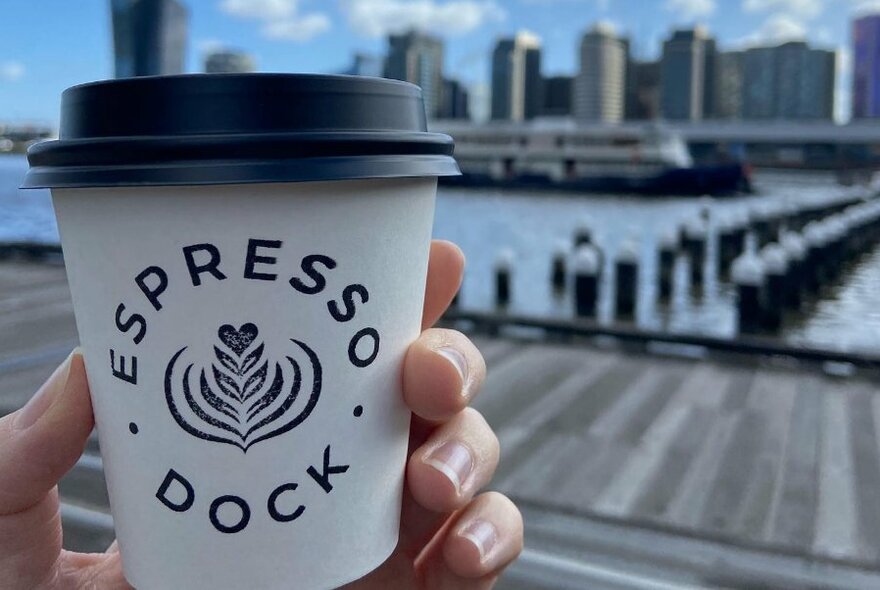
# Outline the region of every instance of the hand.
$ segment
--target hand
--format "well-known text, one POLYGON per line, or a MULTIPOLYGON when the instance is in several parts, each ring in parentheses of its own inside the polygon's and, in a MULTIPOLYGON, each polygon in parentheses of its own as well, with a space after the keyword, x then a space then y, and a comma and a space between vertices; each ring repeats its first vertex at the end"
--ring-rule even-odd
MULTIPOLYGON (((461 282, 464 260, 459 249, 446 241, 432 243, 421 335, 408 351, 403 370, 404 397, 413 414, 399 544, 392 556, 374 572, 347 587, 353 589, 432 589, 481 590, 492 587, 499 573, 520 553, 524 537, 521 516, 510 500, 497 493, 474 494, 491 480, 499 455, 497 438, 479 413, 466 407, 479 388, 485 375, 484 359, 464 335, 450 330, 430 329, 450 303, 461 282)), ((94 423, 82 356, 75 350, 21 410, 0 419, 0 590, 128 589, 115 543, 103 554, 82 554, 63 550, 57 482, 78 461, 94 423)))

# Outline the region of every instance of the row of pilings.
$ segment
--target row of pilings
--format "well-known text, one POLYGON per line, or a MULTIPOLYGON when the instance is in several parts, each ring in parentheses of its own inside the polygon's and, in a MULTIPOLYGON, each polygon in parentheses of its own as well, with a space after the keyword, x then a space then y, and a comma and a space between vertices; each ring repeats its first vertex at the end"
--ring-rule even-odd
MULTIPOLYGON (((700 290, 707 280, 706 267, 717 269, 717 280, 732 284, 735 290, 739 332, 745 333, 774 332, 781 328, 787 313, 801 310, 807 302, 818 297, 823 287, 838 280, 842 271, 875 245, 880 235, 880 201, 866 200, 861 196, 848 196, 795 206, 787 203, 760 203, 746 211, 713 212, 710 205, 704 204, 699 214, 658 234, 652 255, 656 257, 655 290, 660 303, 669 303, 673 295, 677 260, 683 257, 688 260, 690 288, 700 290), (710 248, 710 217, 715 229, 715 245, 710 248), (712 265, 706 263, 709 255, 716 257, 712 265)), ((585 224, 576 230, 569 244, 560 245, 554 252, 549 265, 549 279, 556 293, 570 292, 575 317, 593 318, 597 316, 603 277, 611 277, 615 320, 623 322, 633 322, 639 305, 641 244, 636 236, 625 239, 611 258, 594 240, 592 230, 585 224), (605 272, 605 265, 613 265, 609 273, 605 272)), ((513 278, 517 261, 510 250, 502 250, 494 264, 494 304, 501 311, 514 302, 513 278)))

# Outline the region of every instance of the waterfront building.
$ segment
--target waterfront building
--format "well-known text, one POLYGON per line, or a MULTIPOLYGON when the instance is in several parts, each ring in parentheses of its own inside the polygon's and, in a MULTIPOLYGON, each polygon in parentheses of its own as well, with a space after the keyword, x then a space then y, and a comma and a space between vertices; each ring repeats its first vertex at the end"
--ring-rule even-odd
POLYGON ((119 78, 139 76, 183 73, 185 68, 185 54, 187 41, 188 11, 178 0, 111 0, 111 17, 113 33, 115 77, 119 78))
POLYGON ((582 37, 580 48, 580 63, 574 89, 574 115, 577 120, 610 123, 620 122, 624 117, 625 93, 625 81, 627 58, 627 42, 617 36, 610 25, 599 23, 582 37))
POLYGON ((442 105, 443 79, 443 43, 439 38, 420 32, 412 30, 402 34, 390 35, 388 39, 389 48, 384 68, 384 77, 406 81, 419 85, 422 89, 425 103, 426 114, 430 118, 435 118, 439 116, 442 105))
POLYGON ((254 72, 256 68, 255 62, 251 55, 240 51, 232 50, 221 50, 209 53, 205 58, 204 69, 205 73, 247 73, 254 72))
POLYGON ((740 51, 717 52, 715 60, 714 93, 714 106, 712 110, 713 119, 733 120, 742 118, 743 88, 743 63, 744 53, 740 51))
POLYGON ((660 117, 660 89, 661 70, 659 61, 637 61, 631 60, 628 64, 626 85, 627 91, 625 120, 654 120, 660 117))
POLYGON ((497 41, 492 55, 491 76, 491 119, 517 121, 532 119, 540 114, 542 102, 541 47, 539 38, 529 32, 520 32, 512 38, 504 38, 497 41))
POLYGON ((714 103, 715 42, 701 26, 690 29, 676 30, 670 39, 664 42, 661 63, 661 110, 664 118, 672 120, 687 120, 696 121, 711 116, 714 103))
POLYGON ((742 110, 744 119, 831 120, 834 114, 834 95, 836 72, 836 52, 811 48, 804 42, 790 42, 774 47, 759 47, 746 50, 743 60, 743 77, 742 110))
POLYGON ((354 53, 351 65, 340 73, 342 74, 363 76, 378 77, 383 76, 384 63, 382 58, 370 54, 362 53, 354 53))
POLYGON ((440 117, 446 119, 469 119, 469 94, 465 86, 457 80, 451 79, 444 79, 443 84, 442 103, 442 107, 440 111, 440 117))
POLYGON ((853 62, 852 115, 854 119, 872 118, 880 117, 880 14, 869 14, 856 19, 853 23, 853 62))
POLYGON ((560 75, 543 78, 543 103, 541 111, 541 116, 558 117, 567 117, 573 115, 573 77, 560 75))

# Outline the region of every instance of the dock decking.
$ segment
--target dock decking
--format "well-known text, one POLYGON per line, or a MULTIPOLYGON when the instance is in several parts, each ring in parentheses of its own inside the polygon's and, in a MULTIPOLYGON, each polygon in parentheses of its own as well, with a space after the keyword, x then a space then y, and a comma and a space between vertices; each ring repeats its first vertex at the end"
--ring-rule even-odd
MULTIPOLYGON (((720 587, 880 588, 880 398, 872 371, 840 378, 756 356, 691 359, 628 351, 581 342, 563 343, 474 335, 489 365, 489 378, 475 405, 495 428, 502 444, 502 462, 493 487, 513 496, 526 516, 527 550, 502 584, 508 588, 701 588, 720 587)), ((0 270, 0 415, 19 407, 76 343, 76 331, 62 266, 3 261, 0 270)), ((113 538, 97 440, 92 440, 87 454, 61 484, 66 547, 101 551, 113 538)))

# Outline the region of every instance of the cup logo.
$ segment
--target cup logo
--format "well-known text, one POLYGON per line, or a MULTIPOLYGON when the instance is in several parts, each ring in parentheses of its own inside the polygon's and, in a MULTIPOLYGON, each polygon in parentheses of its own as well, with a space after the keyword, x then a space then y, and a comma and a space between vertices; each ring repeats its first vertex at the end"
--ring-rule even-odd
MULTIPOLYGON (((164 405, 159 398, 146 423, 128 422, 130 435, 143 438, 182 430, 195 446, 193 453, 201 452, 207 444, 248 460, 248 450, 259 442, 280 438, 307 420, 318 404, 323 388, 334 394, 334 406, 349 410, 338 418, 353 424, 371 414, 356 390, 343 391, 333 377, 335 371, 348 370, 367 375, 377 360, 390 361, 383 353, 378 314, 370 312, 373 295, 366 284, 343 280, 337 260, 327 254, 311 252, 303 255, 282 275, 278 256, 284 241, 250 238, 236 268, 233 254, 205 241, 181 247, 182 258, 148 266, 134 277, 137 299, 120 302, 108 318, 128 344, 117 341, 109 347, 109 373, 133 391, 156 387, 164 392, 164 405), (287 333, 285 326, 293 322, 270 319, 240 323, 207 322, 207 340, 198 320, 182 331, 190 340, 167 350, 159 359, 140 362, 137 348, 156 331, 151 320, 176 304, 172 292, 211 284, 215 287, 233 283, 277 286, 294 306, 313 301, 308 313, 342 329, 342 338, 287 333), (149 386, 143 380, 143 364, 148 366, 149 386), (324 368, 315 349, 321 352, 324 368)), ((207 515, 210 525, 221 534, 236 534, 246 529, 253 519, 267 519, 276 525, 296 522, 307 512, 306 502, 316 502, 345 485, 354 456, 334 445, 331 437, 347 432, 343 428, 325 433, 329 440, 311 448, 309 457, 296 458, 296 446, 288 439, 285 467, 271 473, 265 481, 253 481, 256 470, 238 475, 247 493, 235 488, 209 497, 204 492, 206 475, 169 464, 163 478, 155 478, 154 499, 171 512, 207 515), (287 467, 288 463, 300 464, 293 473, 287 467), (255 513, 255 506, 265 507, 261 514, 255 513)), ((166 329, 178 329, 173 322, 166 329)))
POLYGON ((219 341, 213 348, 215 359, 209 367, 198 368, 192 363, 179 362, 189 347, 183 347, 169 361, 165 374, 165 396, 168 407, 177 424, 189 434, 204 440, 233 445, 245 452, 253 445, 289 431, 304 421, 315 407, 321 392, 322 369, 318 357, 307 344, 291 338, 291 351, 279 362, 266 358, 265 344, 257 341, 260 330, 252 323, 246 323, 237 329, 228 324, 221 325, 217 333, 219 341), (310 394, 305 404, 297 404, 304 381, 301 365, 291 354, 302 352, 310 368, 310 394))

